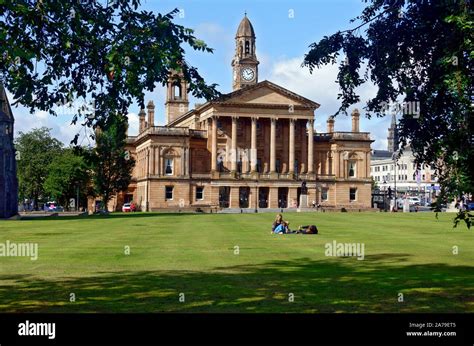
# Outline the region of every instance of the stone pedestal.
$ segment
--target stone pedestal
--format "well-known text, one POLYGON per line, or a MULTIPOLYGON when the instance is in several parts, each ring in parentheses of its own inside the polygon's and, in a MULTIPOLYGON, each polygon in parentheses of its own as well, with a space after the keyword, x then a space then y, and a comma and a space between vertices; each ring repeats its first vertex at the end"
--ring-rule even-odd
POLYGON ((410 212, 410 208, 408 199, 405 198, 403 204, 403 212, 410 212))
POLYGON ((300 195, 299 208, 301 209, 308 208, 308 196, 306 194, 302 194, 300 195))

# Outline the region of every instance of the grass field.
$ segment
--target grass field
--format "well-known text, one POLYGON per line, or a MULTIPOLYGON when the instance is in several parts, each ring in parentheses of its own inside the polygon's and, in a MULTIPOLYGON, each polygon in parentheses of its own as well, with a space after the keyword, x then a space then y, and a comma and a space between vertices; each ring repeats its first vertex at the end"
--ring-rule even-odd
POLYGON ((269 230, 274 214, 228 214, 208 215, 144 214, 83 217, 0 222, 0 242, 35 242, 39 244, 39 256, 36 262, 24 257, 0 257, 0 312, 11 312, 474 312, 474 233, 463 226, 452 229, 452 215, 444 214, 437 219, 430 213, 291 213, 285 215, 293 225, 315 223, 321 232, 316 236, 294 235, 271 235, 269 230), (358 260, 354 257, 325 257, 325 243, 340 242, 365 243, 365 260, 358 260), (453 255, 453 246, 459 246, 459 255, 453 255), (130 255, 124 254, 125 246, 130 246, 130 255), (76 302, 70 302, 71 293, 75 294, 76 302), (179 301, 180 293, 184 293, 184 302, 179 301), (399 292, 403 294, 403 302, 399 302, 399 292))

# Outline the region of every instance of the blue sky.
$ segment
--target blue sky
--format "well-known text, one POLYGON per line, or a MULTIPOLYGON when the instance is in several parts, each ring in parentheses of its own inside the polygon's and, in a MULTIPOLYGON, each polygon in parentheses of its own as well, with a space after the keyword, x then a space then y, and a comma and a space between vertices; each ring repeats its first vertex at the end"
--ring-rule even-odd
MULTIPOLYGON (((218 83, 220 92, 231 92, 232 70, 230 65, 234 51, 234 35, 245 11, 253 25, 257 36, 256 46, 259 62, 259 80, 269 80, 303 96, 322 104, 316 112, 315 126, 317 131, 325 132, 327 117, 338 109, 339 103, 337 99, 338 86, 335 82, 337 73, 337 65, 329 66, 310 74, 309 70, 300 66, 310 44, 337 31, 355 26, 350 20, 360 14, 365 4, 360 0, 302 0, 298 1, 278 0, 255 0, 251 1, 239 0, 190 0, 184 1, 149 0, 141 2, 143 9, 164 13, 178 7, 183 12, 175 18, 175 22, 195 30, 195 35, 216 50, 211 54, 186 50, 188 62, 197 67, 208 83, 218 83)), ((69 125, 71 116, 67 114, 55 118, 43 112, 32 114, 22 106, 13 110, 16 120, 16 131, 27 131, 33 127, 46 126, 51 127, 54 135, 67 144, 79 129, 69 125)), ((372 146, 376 149, 385 149, 387 132, 390 122, 390 118, 374 119, 369 120, 364 118, 361 122, 361 131, 369 131, 375 141, 372 146)), ((156 125, 164 125, 164 90, 160 85, 151 93, 146 93, 146 101, 153 100, 156 106, 156 125)), ((138 106, 134 105, 130 110, 130 134, 136 134, 138 123, 138 106)), ((350 118, 340 114, 336 119, 336 130, 343 131, 350 130, 350 118)), ((371 84, 358 89, 363 100, 374 95, 375 89, 371 84)), ((362 112, 363 103, 355 106, 362 112)), ((191 99, 191 109, 197 100, 191 99)), ((87 144, 87 139, 82 143, 87 144)))

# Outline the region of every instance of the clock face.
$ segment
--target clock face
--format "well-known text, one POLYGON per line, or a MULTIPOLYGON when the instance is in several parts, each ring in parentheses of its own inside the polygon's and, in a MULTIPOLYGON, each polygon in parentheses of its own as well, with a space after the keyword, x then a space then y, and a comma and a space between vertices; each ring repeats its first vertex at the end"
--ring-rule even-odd
POLYGON ((247 81, 250 81, 254 79, 255 75, 255 71, 251 68, 244 68, 242 71, 242 78, 247 81))

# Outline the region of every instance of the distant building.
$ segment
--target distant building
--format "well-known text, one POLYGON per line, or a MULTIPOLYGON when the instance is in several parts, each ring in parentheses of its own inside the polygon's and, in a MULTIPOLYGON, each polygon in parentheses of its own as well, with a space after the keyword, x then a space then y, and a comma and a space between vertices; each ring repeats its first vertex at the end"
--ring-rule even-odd
POLYGON ((403 154, 397 159, 396 158, 399 146, 399 141, 395 115, 393 115, 391 125, 388 131, 388 145, 387 150, 373 150, 371 156, 370 174, 381 191, 387 191, 390 185, 392 191, 397 191, 397 195, 404 194, 421 197, 423 201, 431 202, 434 196, 439 190, 439 184, 433 168, 425 164, 417 170, 415 163, 415 158, 412 152, 410 145, 404 148, 403 154))
POLYGON ((5 89, 1 83, 0 86, 0 218, 8 218, 17 214, 18 212, 18 183, 16 173, 15 151, 13 143, 14 123, 14 119, 9 102, 8 101, 5 89))
POLYGON ((139 135, 127 138, 127 148, 136 162, 130 187, 111 201, 108 209, 119 210, 124 203, 133 201, 143 210, 151 210, 210 207, 253 210, 257 208, 308 208, 314 202, 328 208, 371 209, 370 146, 372 142, 368 132, 361 132, 359 128, 359 111, 352 110, 352 130, 348 132, 335 131, 334 118, 327 119, 327 133, 314 133, 315 112, 319 104, 269 81, 259 81, 255 31, 248 18, 244 17, 239 25, 235 38, 235 55, 231 64, 233 71, 233 92, 189 110, 188 86, 178 73, 170 75, 166 99, 166 126, 154 126, 155 107, 151 100, 147 106, 148 120, 144 109, 139 112, 139 135))

